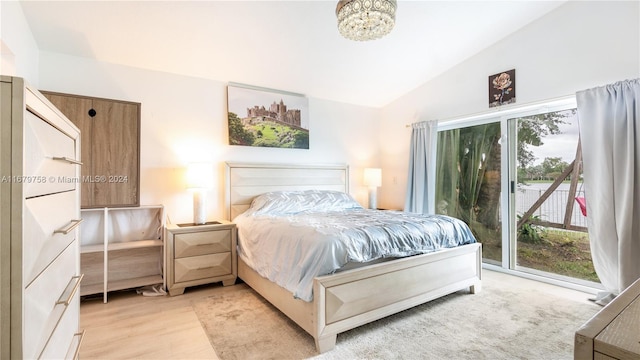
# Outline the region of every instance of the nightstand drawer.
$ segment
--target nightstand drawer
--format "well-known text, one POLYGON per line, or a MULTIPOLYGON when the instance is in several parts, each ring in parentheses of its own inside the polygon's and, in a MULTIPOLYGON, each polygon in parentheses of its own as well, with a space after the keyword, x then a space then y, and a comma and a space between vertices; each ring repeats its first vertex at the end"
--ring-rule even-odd
POLYGON ((198 232, 179 234, 175 234, 174 250, 176 259, 197 255, 222 253, 231 251, 231 230, 226 229, 224 230, 217 230, 198 232))
POLYGON ((177 283, 201 279, 220 276, 232 273, 232 257, 230 252, 225 253, 213 254, 189 257, 175 260, 174 278, 174 282, 177 283))

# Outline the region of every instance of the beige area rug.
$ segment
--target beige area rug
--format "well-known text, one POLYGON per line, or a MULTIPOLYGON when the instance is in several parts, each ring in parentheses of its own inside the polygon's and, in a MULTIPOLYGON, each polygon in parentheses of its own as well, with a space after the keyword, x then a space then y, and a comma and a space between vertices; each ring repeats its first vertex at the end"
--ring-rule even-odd
POLYGON ((461 291, 337 335, 336 349, 323 354, 317 354, 312 337, 267 302, 245 284, 222 288, 219 294, 194 302, 194 308, 217 354, 222 360, 239 359, 413 359, 573 359, 574 331, 601 308, 586 301, 580 302, 530 289, 510 288, 496 280, 484 279, 482 292, 475 294, 461 291))

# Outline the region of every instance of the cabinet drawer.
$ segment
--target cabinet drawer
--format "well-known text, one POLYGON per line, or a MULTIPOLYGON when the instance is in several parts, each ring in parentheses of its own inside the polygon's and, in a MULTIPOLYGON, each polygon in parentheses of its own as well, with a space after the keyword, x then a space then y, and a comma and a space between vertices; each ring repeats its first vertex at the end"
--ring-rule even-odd
POLYGON ((174 278, 174 282, 177 283, 226 275, 232 273, 231 263, 231 253, 222 253, 205 255, 189 257, 175 260, 174 278))
POLYGON ((75 334, 78 333, 79 325, 80 298, 78 293, 77 293, 62 316, 62 318, 51 336, 42 353, 41 359, 67 359, 74 354, 76 349, 70 347, 73 345, 77 345, 74 341, 75 334))
POLYGON ((27 111, 25 118, 24 159, 25 163, 24 176, 20 179, 24 185, 24 196, 28 198, 40 195, 76 189, 80 179, 76 178, 76 167, 75 140, 70 137, 35 115, 27 111))
POLYGON ((71 230, 78 222, 78 215, 77 195, 75 191, 61 193, 27 199, 25 203, 23 230, 24 234, 24 248, 29 250, 23 252, 24 285, 31 283, 51 262, 57 256, 76 238, 76 230, 71 230))
POLYGON ((191 256, 227 252, 231 251, 231 231, 227 229, 223 230, 217 230, 197 232, 192 233, 176 234, 174 240, 175 258, 181 258, 191 256))
MULTIPOLYGON (((59 303, 59 300, 64 300, 71 295, 71 291, 77 283, 78 279, 74 279, 78 255, 76 243, 72 243, 63 253, 52 262, 50 266, 27 287, 24 292, 24 306, 23 311, 24 315, 23 332, 25 334, 23 350, 23 358, 28 359, 35 359, 39 355, 65 313, 75 311, 68 308, 72 304, 59 303)), ((74 296, 78 296, 77 290, 74 296)))

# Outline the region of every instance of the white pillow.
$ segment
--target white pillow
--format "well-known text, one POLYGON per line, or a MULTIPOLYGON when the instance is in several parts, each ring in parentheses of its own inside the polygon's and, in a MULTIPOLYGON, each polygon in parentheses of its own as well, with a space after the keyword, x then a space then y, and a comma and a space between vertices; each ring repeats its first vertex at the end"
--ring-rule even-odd
POLYGON ((290 214, 294 214, 304 212, 318 212, 339 211, 347 209, 361 209, 362 207, 352 196, 344 192, 327 190, 306 190, 304 191, 283 191, 271 192, 260 195, 253 200, 251 206, 248 211, 256 215, 267 214, 277 215, 290 214))

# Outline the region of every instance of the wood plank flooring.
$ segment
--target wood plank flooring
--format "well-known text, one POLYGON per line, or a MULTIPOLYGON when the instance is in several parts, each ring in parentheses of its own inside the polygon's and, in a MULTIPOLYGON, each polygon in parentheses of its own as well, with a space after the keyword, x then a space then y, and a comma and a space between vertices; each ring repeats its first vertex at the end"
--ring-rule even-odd
POLYGON ((80 359, 218 359, 191 305, 193 300, 209 296, 223 288, 220 284, 213 284, 208 286, 188 288, 182 296, 144 296, 137 294, 134 290, 109 293, 108 304, 103 304, 101 296, 94 299, 84 298, 81 304, 81 321, 80 328, 86 331, 80 353, 80 359))

